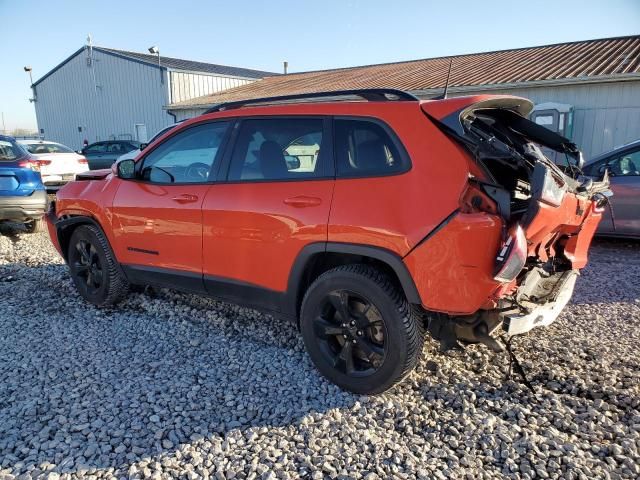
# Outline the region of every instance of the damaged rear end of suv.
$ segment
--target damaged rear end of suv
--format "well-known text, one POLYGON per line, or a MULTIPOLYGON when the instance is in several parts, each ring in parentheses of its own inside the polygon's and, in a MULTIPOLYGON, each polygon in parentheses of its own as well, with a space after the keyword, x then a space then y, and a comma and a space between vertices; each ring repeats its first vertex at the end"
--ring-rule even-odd
POLYGON ((429 119, 460 146, 469 160, 469 175, 467 187, 460 201, 460 208, 440 228, 449 237, 447 248, 438 248, 437 238, 430 239, 428 248, 410 253, 407 263, 439 260, 443 264, 450 261, 461 265, 462 275, 454 269, 443 273, 443 284, 457 282, 451 275, 463 276, 468 281, 479 270, 492 268, 493 277, 479 275, 472 290, 460 292, 468 301, 458 302, 460 311, 452 312, 435 302, 434 308, 427 304, 430 331, 445 350, 469 343, 483 343, 496 352, 503 350, 503 345, 494 338, 505 334, 509 337, 526 333, 535 327, 548 325, 554 321, 571 298, 579 271, 586 265, 588 249, 610 195, 608 177, 595 181, 582 175, 582 153, 569 140, 526 119, 533 106, 530 101, 519 97, 479 96, 447 100, 443 102, 422 102, 422 109, 429 119), (543 153, 547 148, 558 152, 566 159, 562 165, 554 163, 543 153), (464 262, 465 251, 475 249, 484 253, 474 252, 474 262, 464 262), (489 253, 497 240, 496 254, 489 253))

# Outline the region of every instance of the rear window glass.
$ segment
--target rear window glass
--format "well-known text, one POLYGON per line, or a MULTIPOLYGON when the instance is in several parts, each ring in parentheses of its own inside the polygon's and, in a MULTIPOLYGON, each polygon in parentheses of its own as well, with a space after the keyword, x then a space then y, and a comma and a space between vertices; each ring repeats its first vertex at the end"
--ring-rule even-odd
POLYGON ((6 140, 0 140, 0 161, 12 161, 20 158, 26 155, 26 153, 22 147, 17 143, 6 140))
POLYGON ((338 176, 371 176, 392 174, 402 172, 408 168, 408 159, 383 126, 375 122, 364 120, 339 119, 335 121, 335 152, 337 160, 338 176))
POLYGON ((73 153, 73 150, 65 146, 60 144, 48 143, 40 143, 36 144, 29 144, 25 145, 26 149, 33 154, 42 154, 65 153, 73 153))

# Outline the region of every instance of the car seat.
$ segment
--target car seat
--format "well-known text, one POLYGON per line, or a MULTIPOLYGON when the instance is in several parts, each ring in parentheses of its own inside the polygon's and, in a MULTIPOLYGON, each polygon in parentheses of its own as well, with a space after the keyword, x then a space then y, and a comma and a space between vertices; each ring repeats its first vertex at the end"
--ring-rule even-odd
POLYGON ((267 140, 261 144, 259 152, 260 167, 263 177, 266 179, 287 178, 289 175, 284 155, 280 146, 277 142, 267 140))

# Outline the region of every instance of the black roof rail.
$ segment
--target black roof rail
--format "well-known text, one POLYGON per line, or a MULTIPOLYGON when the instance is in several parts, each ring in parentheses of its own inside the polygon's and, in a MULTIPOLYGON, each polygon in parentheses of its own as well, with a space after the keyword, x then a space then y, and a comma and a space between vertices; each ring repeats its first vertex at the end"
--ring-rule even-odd
POLYGON ((253 104, 297 100, 331 97, 350 96, 357 96, 368 101, 419 101, 419 98, 410 93, 402 90, 389 88, 374 88, 370 89, 360 89, 346 90, 328 91, 286 95, 280 96, 266 97, 221 103, 205 111, 205 114, 210 113, 237 108, 247 105, 253 104), (389 98, 390 96, 397 98, 389 98))

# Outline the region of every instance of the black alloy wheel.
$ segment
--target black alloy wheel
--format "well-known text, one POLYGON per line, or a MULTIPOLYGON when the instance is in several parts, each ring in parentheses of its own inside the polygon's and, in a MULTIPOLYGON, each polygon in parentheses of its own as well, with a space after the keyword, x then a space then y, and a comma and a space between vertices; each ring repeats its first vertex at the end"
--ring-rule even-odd
POLYGON ((307 352, 317 369, 328 379, 345 390, 362 394, 375 394, 384 392, 399 382, 411 372, 420 359, 424 337, 422 321, 415 308, 408 303, 401 289, 391 278, 372 266, 359 264, 350 264, 336 267, 320 275, 308 288, 302 302, 300 317, 300 327, 307 352))
POLYGON ((74 245, 78 255, 74 257, 73 270, 78 278, 83 280, 78 284, 88 295, 95 295, 98 290, 102 287, 105 281, 105 273, 97 251, 94 245, 85 240, 80 240, 74 245))
POLYGON ((68 247, 67 261, 72 279, 80 295, 89 302, 100 307, 115 305, 126 295, 129 289, 129 284, 120 267, 102 230, 98 226, 85 224, 77 227, 73 232, 69 241, 68 247))
POLYGON ((314 331, 322 352, 325 356, 327 361, 344 374, 363 377, 374 374, 384 361, 385 355, 385 344, 386 330, 382 316, 378 310, 370 301, 354 292, 346 290, 335 290, 328 293, 322 306, 320 314, 314 319, 314 331))

